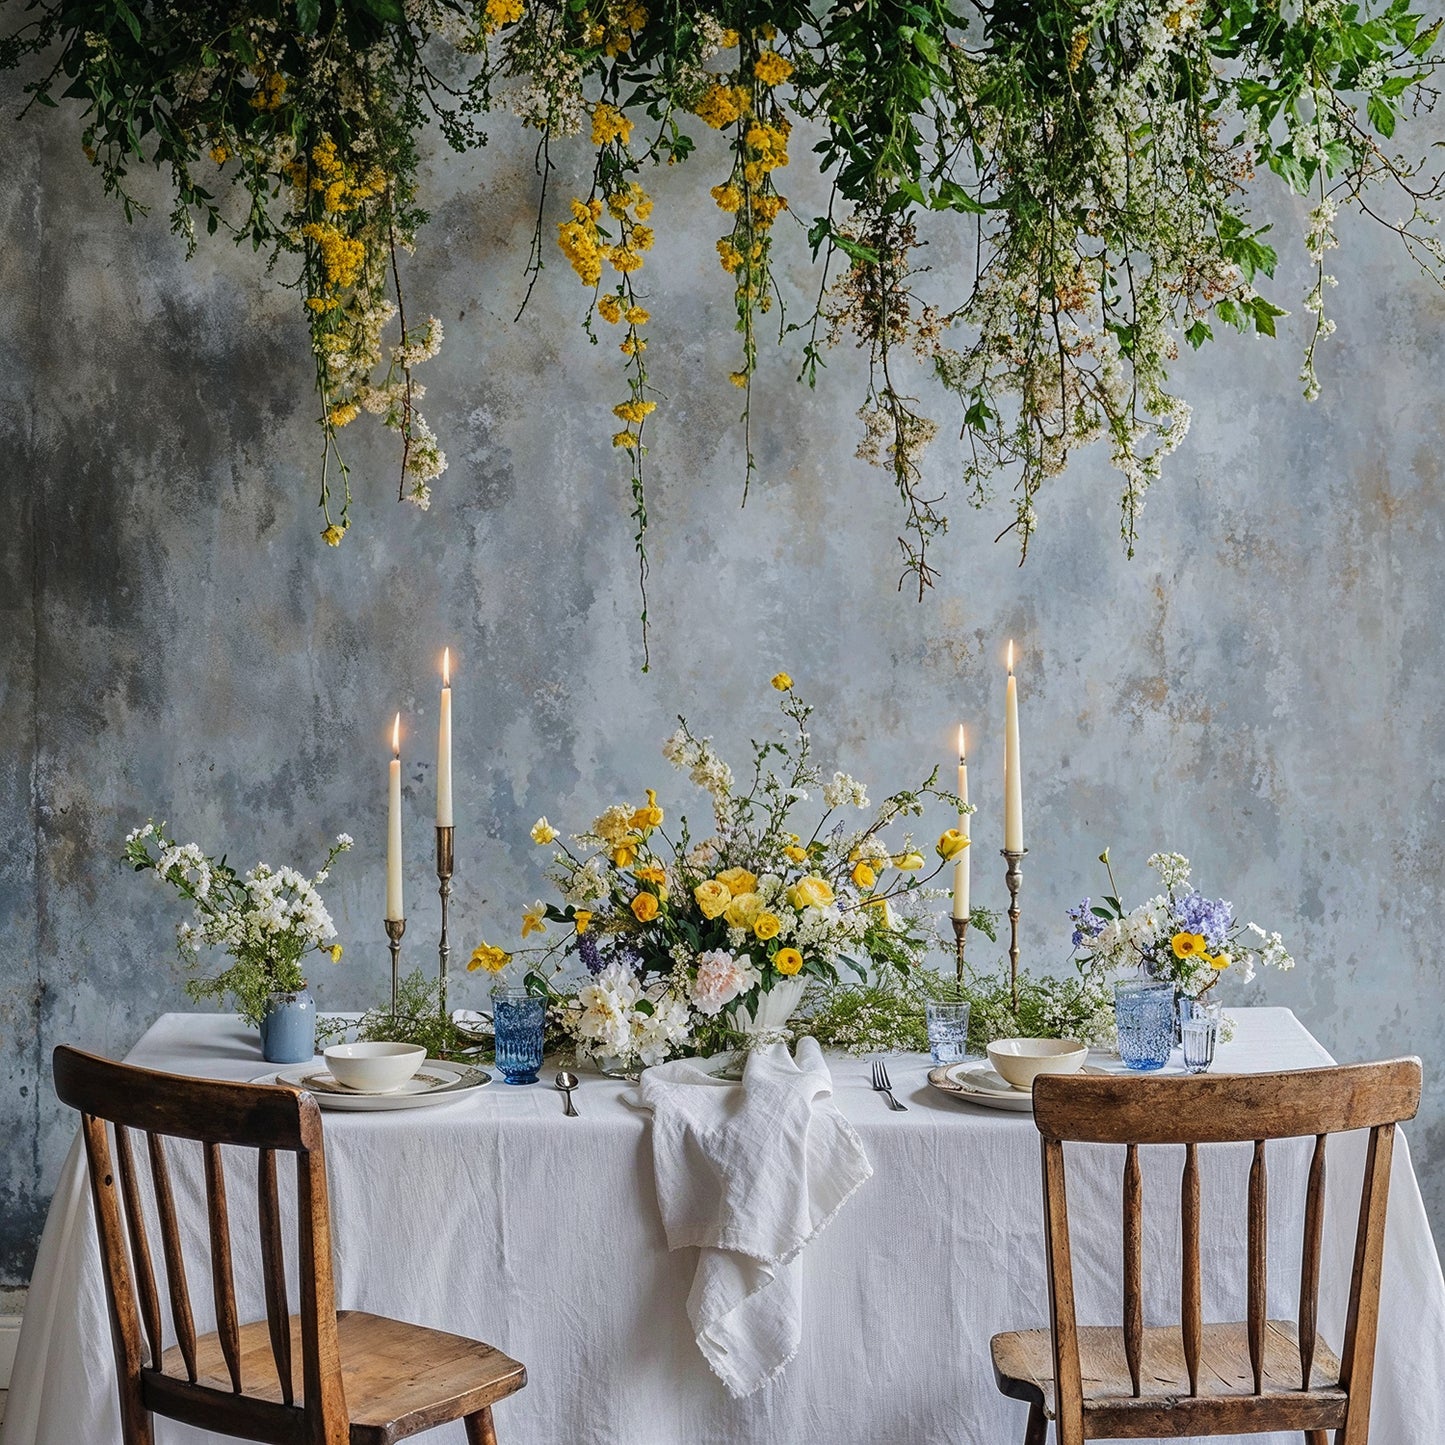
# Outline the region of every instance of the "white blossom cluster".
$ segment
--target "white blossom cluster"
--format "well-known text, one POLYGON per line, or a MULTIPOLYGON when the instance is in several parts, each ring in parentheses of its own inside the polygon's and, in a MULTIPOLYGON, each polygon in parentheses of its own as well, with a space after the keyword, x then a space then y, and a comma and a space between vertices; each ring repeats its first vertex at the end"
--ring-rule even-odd
POLYGON ((614 1059, 626 1065, 639 1064, 647 1066, 664 1061, 691 1039, 691 1019, 687 1003, 666 987, 644 988, 637 975, 620 963, 611 963, 579 990, 576 1001, 581 1013, 573 1024, 579 1052, 585 1057, 614 1059), (639 1010, 637 1005, 645 999, 650 1011, 639 1010))

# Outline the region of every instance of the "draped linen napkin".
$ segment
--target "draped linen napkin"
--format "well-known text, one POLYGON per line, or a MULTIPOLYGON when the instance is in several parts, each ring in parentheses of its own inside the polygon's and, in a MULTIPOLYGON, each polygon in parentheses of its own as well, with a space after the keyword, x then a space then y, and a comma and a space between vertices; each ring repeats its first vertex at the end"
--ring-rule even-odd
POLYGON ((752 1394, 779 1374, 796 1354, 802 1336, 799 1255, 872 1172, 859 1137, 831 1100, 833 1080, 815 1039, 803 1038, 793 1058, 783 1043, 766 1044, 749 1053, 741 1084, 722 1080, 690 1061, 680 1060, 646 1069, 641 1078, 642 1103, 654 1113, 653 1156, 656 1186, 670 1250, 697 1246, 700 1256, 687 1308, 699 1349, 734 1398, 752 1394))

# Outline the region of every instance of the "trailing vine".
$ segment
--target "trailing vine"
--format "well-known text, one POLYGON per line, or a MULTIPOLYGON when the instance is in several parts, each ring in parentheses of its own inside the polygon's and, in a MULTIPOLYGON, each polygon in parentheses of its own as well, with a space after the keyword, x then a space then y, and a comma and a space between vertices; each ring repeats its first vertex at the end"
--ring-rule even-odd
POLYGON ((645 360, 649 314, 639 283, 653 240, 648 174, 659 165, 701 164, 739 339, 720 382, 741 392, 747 486, 754 474, 750 397, 763 336, 800 347, 800 380, 815 386, 831 348, 852 341, 870 365, 857 454, 884 469, 901 500, 902 578, 925 588, 936 574, 929 547, 948 522, 922 459, 941 428, 921 397, 943 401, 962 440, 959 481, 975 506, 1010 492, 1008 532, 1026 556, 1043 490, 1079 448, 1102 440, 1118 475, 1120 532, 1132 555, 1146 494, 1186 435, 1191 409, 1168 380, 1181 343, 1201 348, 1220 325, 1272 336, 1287 308, 1268 293, 1277 251, 1248 209, 1250 185, 1274 180, 1311 202, 1302 244, 1313 265, 1301 386, 1317 396, 1316 353, 1333 328, 1325 306, 1337 216, 1350 207, 1386 225, 1437 282, 1445 259, 1432 219, 1442 180, 1395 141, 1400 118, 1433 107, 1439 21, 1396 0, 966 0, 870 0, 816 7, 797 0, 697 4, 679 0, 219 0, 33 0, 0 51, 0 69, 43 56, 31 104, 75 102, 86 152, 130 220, 141 210, 128 176, 141 163, 168 170, 174 195, 171 224, 193 250, 201 230, 251 245, 299 293, 309 324, 319 403, 322 537, 339 545, 351 520, 343 430, 367 411, 400 437, 399 496, 425 508, 446 461, 412 372, 441 346, 440 324, 407 322, 400 265, 427 217, 417 200, 418 137, 431 123, 459 151, 515 124, 535 134, 540 206, 527 270, 534 282, 555 242, 589 295, 582 324, 593 343, 616 338, 622 378, 612 442, 626 462, 646 630, 647 429, 659 401, 645 360), (824 215, 797 215, 779 184, 802 139, 832 186, 824 215), (818 283, 787 318, 774 262, 781 246, 811 253, 818 283), (587 195, 550 195, 553 156, 562 144, 591 145, 594 166, 587 195), (965 237, 972 267, 920 265, 924 242, 950 221, 965 237))

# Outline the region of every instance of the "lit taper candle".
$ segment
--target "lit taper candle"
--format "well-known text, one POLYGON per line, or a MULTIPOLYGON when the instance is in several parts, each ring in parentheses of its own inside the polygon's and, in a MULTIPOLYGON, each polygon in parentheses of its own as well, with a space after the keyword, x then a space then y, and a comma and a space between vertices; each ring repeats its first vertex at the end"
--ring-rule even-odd
POLYGON ((387 857, 386 918, 389 922, 404 920, 401 797, 401 770, 399 740, 400 715, 398 711, 394 723, 392 744, 393 754, 389 767, 388 848, 387 857))
MULTIPOLYGON (((953 905, 953 918, 967 920, 970 915, 970 848, 964 848, 957 856, 954 872, 953 905)), ((969 800, 964 727, 960 723, 958 731, 958 773, 957 794, 963 804, 967 805, 969 800)), ((970 838, 970 816, 965 807, 959 814, 958 830, 965 839, 970 838)))
POLYGON ((1006 811, 1004 837, 1004 849, 1008 852, 1024 852, 1022 796, 1017 690, 1014 668, 1014 645, 1011 639, 1008 646, 1008 673, 1006 690, 1005 769, 1004 775, 1006 811))
POLYGON ((436 806, 436 827, 453 827, 452 774, 452 698, 449 669, 449 649, 444 649, 443 682, 440 699, 440 714, 437 761, 436 806))

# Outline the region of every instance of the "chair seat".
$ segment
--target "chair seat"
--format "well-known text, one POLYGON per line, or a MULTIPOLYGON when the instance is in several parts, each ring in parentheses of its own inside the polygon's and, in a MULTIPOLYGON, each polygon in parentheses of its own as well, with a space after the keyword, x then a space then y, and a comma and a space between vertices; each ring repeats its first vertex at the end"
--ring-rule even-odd
MULTIPOLYGON (((1255 1396, 1245 1324, 1204 1324, 1199 1363, 1199 1396, 1191 1397, 1180 1329, 1176 1326, 1145 1329, 1141 1357, 1141 1398, 1134 1398, 1121 1329, 1107 1326, 1078 1328, 1086 1434, 1091 1438, 1174 1438, 1191 1434, 1338 1428, 1344 1421, 1348 1395, 1339 1387, 1340 1367, 1336 1356, 1321 1342, 1316 1345, 1309 1390, 1301 1389, 1300 1354, 1295 1326, 1285 1321, 1268 1321, 1265 1332, 1262 1394, 1255 1396)), ((996 1379, 1003 1394, 1042 1407, 1050 1419, 1055 1417, 1053 1350, 1049 1330, 1000 1333, 990 1341, 996 1379)))
MULTIPOLYGON (((435 1425, 458 1420, 519 1390, 526 1382, 525 1367, 489 1344, 421 1326, 360 1312, 337 1312, 339 1351, 352 1445, 388 1445, 435 1425)), ((240 1374, 246 1395, 279 1404, 283 1401, 266 1320, 240 1327, 240 1374)), ((232 1393, 231 1379, 216 1333, 196 1340, 197 1385, 228 1394, 232 1393)), ((291 1316, 292 1369, 296 1404, 302 1401, 300 1318, 291 1316)), ((183 1380, 188 1376, 178 1347, 163 1353, 164 1374, 183 1380)))

